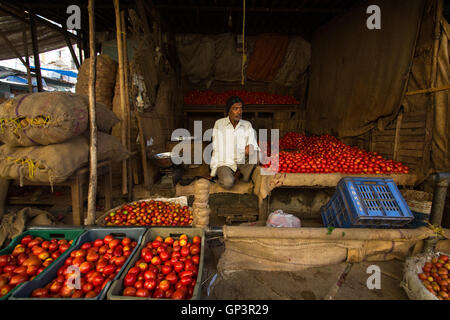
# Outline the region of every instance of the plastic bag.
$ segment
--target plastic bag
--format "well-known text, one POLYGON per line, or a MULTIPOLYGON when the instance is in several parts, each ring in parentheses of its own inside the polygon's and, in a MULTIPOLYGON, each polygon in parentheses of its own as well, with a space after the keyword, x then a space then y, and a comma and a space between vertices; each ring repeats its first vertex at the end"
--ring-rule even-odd
POLYGON ((269 215, 269 216, 266 223, 266 226, 273 227, 297 227, 297 228, 301 227, 301 223, 299 218, 291 214, 285 213, 281 210, 277 210, 273 212, 269 215))

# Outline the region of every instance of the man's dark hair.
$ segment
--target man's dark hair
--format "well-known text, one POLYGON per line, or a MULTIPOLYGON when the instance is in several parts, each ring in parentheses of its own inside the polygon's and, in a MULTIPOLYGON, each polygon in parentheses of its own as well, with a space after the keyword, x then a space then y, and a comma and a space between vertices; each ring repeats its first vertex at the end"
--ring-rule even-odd
POLYGON ((240 97, 236 96, 230 96, 227 101, 226 104, 226 113, 228 116, 229 112, 229 111, 232 105, 236 103, 242 103, 242 106, 244 106, 244 102, 243 101, 240 97))

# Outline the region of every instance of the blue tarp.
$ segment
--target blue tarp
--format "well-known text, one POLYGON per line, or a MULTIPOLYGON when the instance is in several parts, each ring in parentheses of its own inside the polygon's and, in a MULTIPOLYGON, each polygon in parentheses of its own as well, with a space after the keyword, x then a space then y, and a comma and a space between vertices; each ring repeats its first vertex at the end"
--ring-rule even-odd
MULTIPOLYGON (((42 70, 51 71, 67 76, 77 78, 77 73, 70 71, 62 70, 58 69, 42 68, 40 69, 42 70)), ((34 70, 35 68, 36 67, 31 67, 31 70, 34 70)))
MULTIPOLYGON (((27 79, 17 76, 11 75, 4 78, 4 79, 8 81, 13 82, 24 84, 28 84, 28 83, 27 79)), ((33 86, 37 86, 37 82, 36 78, 32 78, 32 84, 33 86)), ((47 86, 47 85, 44 79, 42 79, 42 82, 43 86, 47 86)))

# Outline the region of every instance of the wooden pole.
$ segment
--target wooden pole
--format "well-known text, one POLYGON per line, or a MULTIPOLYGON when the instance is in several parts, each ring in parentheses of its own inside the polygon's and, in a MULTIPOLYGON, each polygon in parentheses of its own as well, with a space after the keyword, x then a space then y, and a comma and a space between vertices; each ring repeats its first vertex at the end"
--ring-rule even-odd
POLYGON ((21 55, 10 41, 4 33, 5 32, 0 32, 0 35, 6 43, 6 44, 16 56, 22 63, 27 69, 28 71, 29 67, 29 66, 22 57, 21 55))
POLYGON ((40 62, 38 44, 37 36, 36 31, 36 27, 34 14, 30 14, 30 21, 31 33, 33 49, 34 59, 35 70, 37 81, 37 87, 39 92, 43 92, 42 76, 41 75, 40 62))
MULTIPOLYGON (((121 12, 121 23, 123 42, 122 40, 123 46, 124 70, 125 89, 126 105, 126 111, 127 133, 127 148, 130 153, 132 152, 131 143, 131 118, 130 111, 129 86, 129 66, 128 62, 127 39, 127 32, 125 18, 125 12, 123 9, 121 12)), ((127 160, 128 194, 128 199, 131 203, 133 195, 132 192, 133 187, 132 176, 131 162, 131 158, 127 160)))
POLYGON ((64 33, 64 37, 68 48, 71 54, 73 60, 75 64, 77 69, 81 68, 80 67, 80 63, 77 58, 74 50, 72 46, 72 44, 68 36, 64 33))
POLYGON ((90 33, 89 41, 91 54, 90 61, 89 86, 89 107, 90 129, 90 175, 89 180, 88 203, 87 219, 86 224, 91 225, 95 224, 96 204, 97 182, 97 135, 96 116, 95 112, 96 106, 95 91, 96 69, 95 37, 95 27, 94 4, 94 0, 89 0, 88 6, 89 18, 89 35, 90 33))
MULTIPOLYGON (((126 124, 127 126, 126 111, 126 93, 125 86, 124 69, 123 46, 121 32, 122 32, 119 3, 119 0, 114 0, 115 15, 116 21, 116 27, 117 45, 119 65, 120 87, 120 98, 122 114, 121 129, 121 141, 123 146, 127 147, 127 139, 126 135, 127 131, 126 124)), ((122 194, 128 194, 127 177, 127 162, 125 159, 122 163, 122 194)))
MULTIPOLYGON (((78 51, 79 57, 79 61, 80 65, 81 65, 83 61, 82 50, 82 40, 77 40, 78 51)), ((81 34, 78 30, 76 35, 81 36, 81 34)))
POLYGON ((25 61, 27 66, 27 80, 29 92, 32 93, 33 91, 32 79, 31 74, 29 58, 28 49, 27 34, 27 26, 25 22, 22 35, 24 46, 25 61))

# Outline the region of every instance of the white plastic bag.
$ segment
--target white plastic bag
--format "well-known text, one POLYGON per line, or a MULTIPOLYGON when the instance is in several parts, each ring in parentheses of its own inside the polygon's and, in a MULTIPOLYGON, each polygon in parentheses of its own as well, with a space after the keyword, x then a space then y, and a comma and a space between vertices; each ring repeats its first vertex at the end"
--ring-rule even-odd
POLYGON ((285 213, 281 210, 277 210, 273 212, 269 215, 269 216, 266 223, 266 226, 273 227, 297 227, 297 228, 301 227, 301 223, 299 218, 291 214, 285 213))

